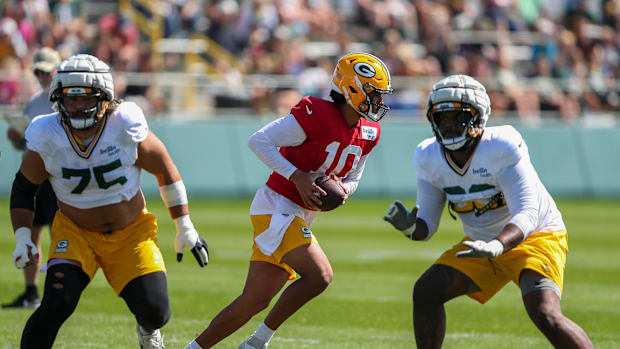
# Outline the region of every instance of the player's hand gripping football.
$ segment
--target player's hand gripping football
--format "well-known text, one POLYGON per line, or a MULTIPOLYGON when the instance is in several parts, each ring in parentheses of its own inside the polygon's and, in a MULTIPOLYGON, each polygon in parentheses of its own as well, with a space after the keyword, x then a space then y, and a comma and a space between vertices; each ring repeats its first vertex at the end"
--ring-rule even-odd
POLYGON ((31 237, 31 229, 26 227, 20 227, 15 231, 16 241, 16 247, 12 255, 15 266, 19 269, 22 269, 34 263, 38 263, 39 255, 36 245, 32 242, 31 237))
POLYGON ((204 239, 198 234, 189 218, 189 214, 178 218, 174 220, 176 225, 177 231, 175 242, 175 250, 177 253, 177 260, 178 262, 182 261, 183 255, 183 248, 189 248, 200 266, 203 267, 207 265, 209 261, 209 253, 208 246, 204 239))
POLYGON ((504 247, 502 243, 496 239, 486 242, 481 240, 471 241, 465 241, 461 244, 470 248, 469 250, 457 252, 456 255, 458 257, 471 257, 490 258, 494 258, 500 256, 504 251, 504 247))
POLYGON ((334 179, 343 190, 345 194, 345 197, 342 204, 344 205, 345 204, 347 199, 348 199, 348 191, 339 177, 337 176, 332 172, 330 175, 330 177, 334 179))
POLYGON ((390 223, 397 229, 402 232, 405 237, 412 239, 416 224, 417 214, 419 206, 415 206, 410 212, 398 199, 387 209, 387 215, 383 217, 384 220, 390 223))
POLYGON ((315 178, 322 176, 317 173, 310 173, 299 170, 297 170, 288 178, 295 184, 297 189, 300 194, 301 198, 305 205, 312 209, 319 210, 319 207, 322 203, 320 199, 314 192, 317 192, 324 197, 327 193, 315 183, 315 178))

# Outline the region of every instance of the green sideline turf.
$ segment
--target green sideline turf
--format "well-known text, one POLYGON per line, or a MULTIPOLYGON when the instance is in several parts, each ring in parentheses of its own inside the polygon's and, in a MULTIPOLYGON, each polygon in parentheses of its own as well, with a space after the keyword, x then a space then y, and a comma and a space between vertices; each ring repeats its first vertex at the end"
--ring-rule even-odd
MULTIPOLYGON (((312 228, 331 261, 334 271, 334 281, 326 291, 299 311, 278 330, 270 348, 414 348, 412 331, 411 296, 413 283, 442 251, 461 239, 460 224, 444 215, 439 232, 428 242, 409 242, 380 218, 393 198, 352 198, 345 206, 335 211, 320 214, 312 228)), ((172 319, 163 329, 167 348, 182 348, 203 330, 213 316, 239 294, 246 276, 251 243, 248 213, 249 199, 227 199, 191 200, 190 206, 194 223, 211 247, 211 263, 206 269, 200 269, 189 253, 180 264, 174 258, 174 226, 160 200, 153 197, 147 205, 160 219, 160 245, 168 266, 172 319)), ((597 348, 620 348, 620 276, 618 250, 620 246, 620 201, 558 200, 569 232, 569 250, 563 300, 564 312, 587 331, 597 348)), ((448 325, 444 348, 551 348, 527 317, 516 286, 509 284, 485 306, 464 296, 447 304, 448 325)), ((75 312, 60 330, 54 348, 137 348, 135 321, 123 302, 107 284, 102 272, 98 274, 85 291, 75 312)), ((11 257, 14 246, 8 211, 8 199, 4 198, 0 207, 0 283, 0 302, 10 301, 23 288, 22 273, 14 268, 11 257)), ((31 310, 0 310, 0 348, 18 348, 22 330, 31 310)), ((215 348, 234 348, 253 331, 265 316, 264 311, 215 348)), ((46 257, 49 239, 45 233, 44 252, 46 257)), ((402 198, 410 206, 414 198, 402 198)))

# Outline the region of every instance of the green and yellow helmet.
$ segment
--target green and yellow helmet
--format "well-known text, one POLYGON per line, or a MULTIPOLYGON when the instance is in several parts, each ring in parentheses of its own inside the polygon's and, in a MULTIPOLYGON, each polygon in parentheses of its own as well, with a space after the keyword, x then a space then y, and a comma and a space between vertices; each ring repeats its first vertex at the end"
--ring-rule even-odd
POLYGON ((379 121, 388 111, 389 107, 385 105, 379 105, 372 102, 369 96, 373 91, 383 94, 391 94, 393 91, 391 87, 391 79, 389 71, 386 65, 378 58, 370 54, 364 53, 351 53, 340 58, 334 70, 332 81, 332 90, 343 95, 347 103, 354 109, 364 117, 373 121, 379 121), (373 113, 373 105, 377 111, 373 113))

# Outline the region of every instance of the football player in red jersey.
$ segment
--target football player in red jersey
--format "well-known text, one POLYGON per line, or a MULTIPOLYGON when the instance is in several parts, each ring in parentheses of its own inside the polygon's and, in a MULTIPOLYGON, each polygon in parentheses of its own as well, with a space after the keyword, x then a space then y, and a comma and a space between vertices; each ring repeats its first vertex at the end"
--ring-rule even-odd
POLYGON ((378 142, 380 135, 379 121, 389 109, 383 102, 383 95, 392 93, 389 71, 383 62, 376 57, 365 53, 353 53, 340 58, 334 71, 332 82, 331 101, 309 96, 303 97, 288 115, 268 124, 251 136, 249 146, 273 172, 265 185, 258 189, 250 209, 250 215, 254 230, 253 252, 245 285, 241 295, 223 309, 187 348, 210 348, 245 324, 256 314, 266 308, 289 279, 293 281, 298 273, 301 277, 287 287, 257 330, 238 347, 245 349, 261 349, 266 348, 276 329, 302 306, 325 290, 332 280, 333 272, 329 261, 310 229, 320 204, 320 195, 327 194, 313 182, 315 178, 325 175, 334 175, 349 196, 354 192, 362 175, 367 157, 378 142))

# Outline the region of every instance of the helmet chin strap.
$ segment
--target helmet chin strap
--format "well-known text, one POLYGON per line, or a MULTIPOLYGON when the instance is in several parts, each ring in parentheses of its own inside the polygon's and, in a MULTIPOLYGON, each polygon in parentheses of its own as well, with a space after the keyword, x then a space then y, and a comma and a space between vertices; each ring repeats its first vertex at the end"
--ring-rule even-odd
POLYGON ((360 113, 365 118, 370 121, 378 122, 385 114, 387 111, 382 112, 381 108, 377 113, 373 113, 370 107, 369 109, 366 113, 366 114, 360 112, 360 113))
POLYGON ((467 140, 465 137, 459 137, 457 138, 456 138, 449 139, 453 141, 453 142, 449 144, 446 144, 446 140, 442 140, 442 143, 445 148, 453 151, 461 149, 465 144, 467 140))
POLYGON ((473 126, 467 128, 463 134, 459 137, 449 139, 447 140, 453 141, 449 144, 445 144, 445 141, 442 136, 442 143, 443 147, 451 151, 454 151, 464 149, 475 143, 476 138, 478 138, 481 134, 481 129, 473 126), (471 137, 467 137, 468 134, 471 137))
POLYGON ((96 124, 98 120, 96 116, 97 108, 95 107, 88 110, 76 112, 67 112, 63 105, 61 107, 61 112, 65 121, 70 128, 76 130, 87 130, 91 128, 96 124), (83 117, 72 117, 78 115, 83 117))
POLYGON ((369 96, 366 96, 366 102, 359 105, 359 109, 355 110, 362 115, 366 120, 377 122, 381 120, 390 109, 387 105, 381 105, 371 102, 369 96), (377 107, 377 112, 373 112, 373 107, 377 107))
POLYGON ((389 107, 385 106, 383 107, 376 104, 367 103, 363 103, 358 106, 358 108, 352 108, 360 115, 367 120, 377 122, 386 114, 389 107), (379 107, 376 113, 372 113, 372 105, 379 107))
POLYGON ((438 126, 431 120, 432 125, 436 135, 439 139, 443 147, 451 151, 455 151, 461 149, 468 144, 477 137, 481 135, 482 129, 474 124, 473 118, 466 126, 460 136, 451 138, 444 138, 441 133, 438 126))
POLYGON ((372 120, 373 121, 377 122, 382 119, 389 110, 390 109, 389 107, 385 105, 381 105, 374 103, 370 103, 370 107, 367 113, 368 113, 368 118, 372 120), (375 113, 372 112, 372 108, 373 106, 377 108, 377 112, 375 113))
POLYGON ((70 128, 76 130, 87 130, 93 127, 97 124, 97 119, 93 118, 79 118, 81 119, 71 118, 69 117, 65 120, 68 120, 70 128))
POLYGON ((432 125, 436 135, 442 146, 447 149, 453 151, 457 150, 463 147, 467 142, 467 138, 468 132, 471 127, 469 125, 463 129, 463 131, 460 136, 455 137, 451 138, 446 138, 442 135, 440 130, 438 126, 432 121, 432 125))
POLYGON ((67 111, 61 103, 59 103, 60 110, 64 120, 71 129, 76 130, 84 131, 92 128, 96 125, 103 115, 107 109, 109 102, 107 101, 100 101, 97 106, 87 110, 72 113, 67 111), (76 118, 72 117, 71 118, 72 114, 81 114, 87 117, 76 118))

